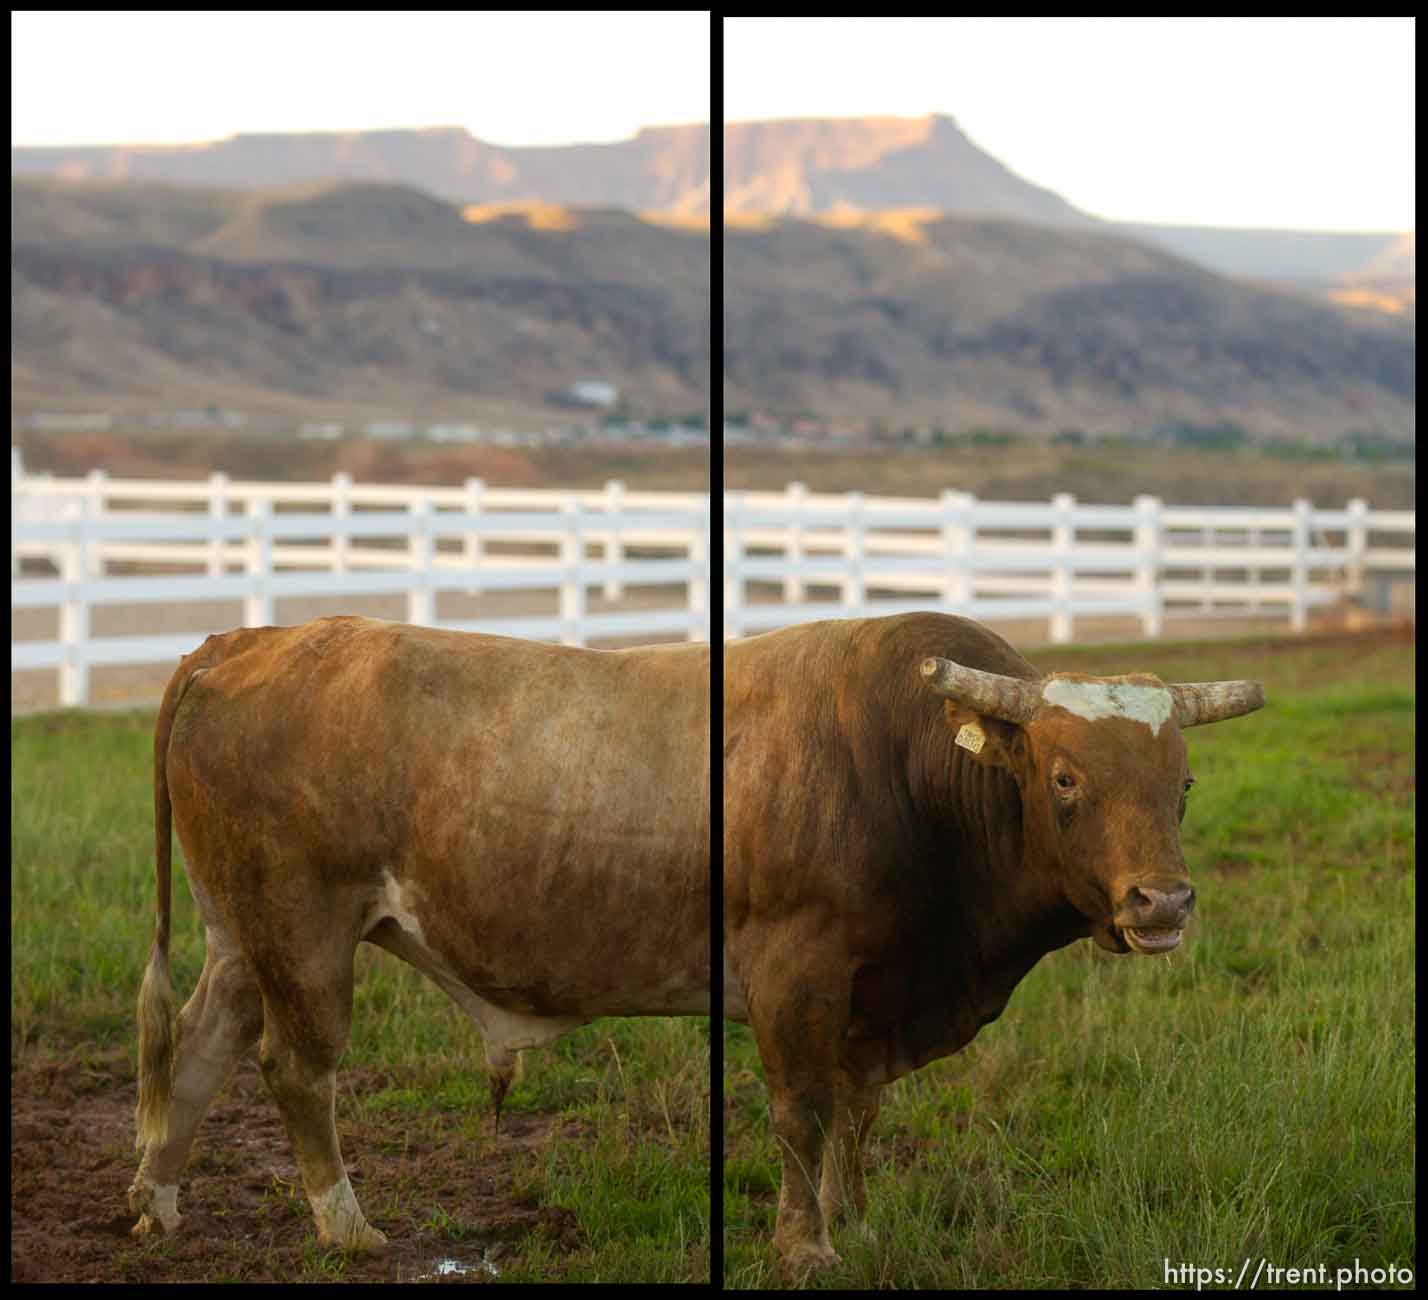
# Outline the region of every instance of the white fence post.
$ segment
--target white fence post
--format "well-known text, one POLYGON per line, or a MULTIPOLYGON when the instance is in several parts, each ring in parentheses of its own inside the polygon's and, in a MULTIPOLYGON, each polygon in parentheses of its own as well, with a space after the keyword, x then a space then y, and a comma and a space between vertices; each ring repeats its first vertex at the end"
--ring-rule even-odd
MULTIPOLYGON (((473 527, 465 533, 463 540, 463 564, 468 573, 474 574, 484 561, 481 534, 473 527)), ((466 512, 474 520, 478 521, 481 515, 485 485, 481 478, 471 477, 465 480, 466 512)), ((482 587, 474 580, 465 588, 468 595, 478 595, 482 587)))
MULTIPOLYGON (((219 520, 227 518, 227 492, 229 480, 228 475, 220 470, 209 474, 209 489, 208 512, 211 519, 219 520)), ((225 554, 226 540, 220 535, 214 535, 209 544, 207 562, 207 574, 211 577, 221 577, 226 573, 225 554)))
POLYGON ((842 581, 842 600, 845 607, 859 609, 866 603, 866 526, 864 516, 864 496, 862 492, 853 491, 846 494, 848 513, 848 543, 846 551, 848 562, 848 570, 842 581))
POLYGON ((1368 505, 1362 498, 1355 498, 1348 501, 1347 508, 1349 523, 1345 531, 1345 582, 1347 594, 1362 598, 1365 593, 1367 538, 1368 534, 1367 523, 1368 505))
MULTIPOLYGON (((605 562, 613 571, 624 562, 624 548, 623 541, 616 526, 612 522, 607 533, 604 548, 605 562)), ((605 510, 609 518, 613 520, 619 516, 624 499, 624 483, 611 479, 605 485, 605 510)), ((616 576, 607 576, 604 585, 604 596, 610 600, 622 599, 624 592, 623 582, 616 576)))
POLYGON ((67 588, 59 613, 59 639, 63 647, 64 658, 59 673, 59 703, 63 706, 83 706, 89 704, 87 646, 89 635, 89 610, 82 587, 89 577, 88 509, 92 498, 80 497, 80 513, 73 526, 73 541, 61 551, 61 576, 67 588))
POLYGON ((561 644, 571 646, 584 645, 585 591, 582 573, 584 555, 582 505, 578 498, 569 498, 562 503, 565 529, 560 542, 560 555, 563 571, 560 598, 561 644))
POLYGON ((1074 555, 1074 527, 1069 514, 1075 507, 1075 498, 1072 494, 1060 493, 1053 497, 1051 504, 1057 516, 1051 530, 1052 567, 1051 578, 1051 591, 1054 605, 1050 621, 1049 631, 1051 643, 1067 643, 1073 639, 1073 619, 1069 604, 1072 595, 1074 555))
POLYGON ((975 499, 971 494, 952 490, 944 490, 941 495, 942 515, 941 533, 945 568, 944 573, 943 596, 944 602, 959 612, 964 610, 973 598, 973 578, 970 563, 973 536, 972 515, 975 499))
POLYGON ((1293 502, 1294 520, 1292 531, 1293 563, 1291 578, 1293 593, 1293 603, 1291 607, 1291 628, 1298 633, 1306 630, 1308 619, 1308 577, 1311 560, 1310 520, 1312 505, 1307 499, 1299 498, 1293 502))
POLYGON ((791 482, 786 486, 787 507, 794 515, 794 521, 786 527, 785 535, 784 556, 788 568, 784 580, 784 600, 790 603, 800 603, 806 598, 806 587, 801 576, 796 571, 805 556, 804 537, 804 511, 806 506, 807 488, 803 482, 791 482))
MULTIPOLYGON (((105 484, 108 474, 102 469, 93 469, 86 475, 86 490, 82 498, 83 503, 81 512, 85 517, 96 520, 103 519, 105 512, 105 484)), ((104 547, 97 545, 87 547, 87 563, 86 576, 103 577, 105 572, 104 547)))
POLYGON ((1137 552, 1136 585, 1140 592, 1142 601, 1142 632, 1148 638, 1158 638, 1162 635, 1163 613, 1160 585, 1162 532, 1162 506, 1159 498, 1148 495, 1138 495, 1133 502, 1139 518, 1134 530, 1134 539, 1137 552))
POLYGON ((742 518, 743 497, 741 493, 726 493, 724 497, 723 521, 724 535, 724 634, 726 639, 740 637, 743 633, 741 607, 743 599, 742 560, 743 549, 742 518))
POLYGON ((244 627, 266 627, 273 622, 273 601, 269 578, 272 572, 272 537, 271 530, 272 504, 266 497, 254 496, 247 500, 246 511, 249 522, 249 535, 246 545, 246 571, 252 585, 244 601, 244 627))
POLYGON ((434 510, 430 498, 420 498, 411 505, 409 545, 412 563, 412 584, 408 591, 408 622, 418 626, 433 626, 435 622, 435 599, 431 584, 436 549, 432 529, 434 510))
MULTIPOLYGON (((352 514, 351 492, 352 478, 348 472, 336 471, 332 479, 331 512, 335 520, 345 524, 352 514)), ((343 574, 349 571, 350 563, 349 556, 350 536, 343 528, 334 529, 331 551, 332 559, 331 568, 334 573, 343 574)))
POLYGON ((688 585, 689 609, 692 616, 687 638, 691 641, 709 640, 712 631, 708 599, 708 517, 706 514, 704 531, 697 529, 692 533, 688 550, 688 559, 692 570, 688 585))

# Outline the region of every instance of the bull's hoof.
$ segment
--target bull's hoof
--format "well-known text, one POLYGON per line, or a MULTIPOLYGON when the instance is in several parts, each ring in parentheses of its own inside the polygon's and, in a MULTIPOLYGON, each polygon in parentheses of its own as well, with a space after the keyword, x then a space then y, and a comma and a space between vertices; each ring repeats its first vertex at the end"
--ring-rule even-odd
POLYGON ((140 1216, 130 1234, 136 1238, 173 1234, 178 1231, 182 1220, 176 1209, 176 1186, 157 1187, 141 1175, 128 1189, 127 1198, 130 1211, 140 1216))
POLYGON ((175 1216, 170 1224, 165 1224, 153 1215, 145 1213, 130 1230, 130 1236, 139 1240, 176 1234, 180 1226, 182 1217, 175 1216))
POLYGON ((363 1222, 350 1229, 340 1239, 319 1234, 320 1244, 325 1248, 339 1247, 353 1253, 362 1254, 383 1254, 388 1248, 388 1238, 382 1232, 363 1222))
POLYGON ((805 1279, 811 1274, 836 1267, 841 1263, 840 1257, 830 1245, 814 1242, 801 1242, 790 1245, 779 1244, 780 1266, 786 1280, 794 1284, 805 1279))

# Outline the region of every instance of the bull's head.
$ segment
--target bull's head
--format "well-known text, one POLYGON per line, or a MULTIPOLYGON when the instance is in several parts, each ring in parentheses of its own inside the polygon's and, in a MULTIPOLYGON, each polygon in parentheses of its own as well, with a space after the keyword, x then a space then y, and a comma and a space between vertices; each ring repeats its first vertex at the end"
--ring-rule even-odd
POLYGON ((1020 788, 1026 853, 1041 862, 1054 862, 1064 894, 1089 923, 1098 944, 1114 952, 1166 953, 1177 946, 1195 901, 1177 834, 1192 781, 1181 728, 1223 720, 1262 708, 1265 696, 1259 683, 1244 681, 1168 685, 1151 675, 1102 678, 1056 672, 1037 682, 969 668, 946 659, 929 658, 920 667, 928 686, 945 698, 945 714, 959 744, 978 762, 1008 769, 1020 788))

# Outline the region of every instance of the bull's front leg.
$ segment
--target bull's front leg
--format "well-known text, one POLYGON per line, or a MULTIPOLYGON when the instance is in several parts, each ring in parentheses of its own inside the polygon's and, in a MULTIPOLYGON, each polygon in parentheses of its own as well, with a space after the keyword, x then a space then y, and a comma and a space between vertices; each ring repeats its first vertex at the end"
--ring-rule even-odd
POLYGON ((840 1261, 831 1243, 818 1192, 827 1142, 834 1128, 837 1093, 837 1051, 846 1024, 847 980, 792 968, 784 948, 779 977, 761 983, 750 1001, 750 1018, 757 1039, 770 1095, 772 1124, 780 1147, 782 1174, 775 1243, 785 1275, 796 1281, 812 1270, 835 1266, 840 1261))
POLYGON ((866 1209, 863 1154, 867 1136, 879 1111, 883 1085, 863 1086, 844 1073, 835 1100, 832 1135, 824 1154, 819 1194, 819 1202, 825 1221, 831 1224, 844 1217, 862 1219, 866 1209))

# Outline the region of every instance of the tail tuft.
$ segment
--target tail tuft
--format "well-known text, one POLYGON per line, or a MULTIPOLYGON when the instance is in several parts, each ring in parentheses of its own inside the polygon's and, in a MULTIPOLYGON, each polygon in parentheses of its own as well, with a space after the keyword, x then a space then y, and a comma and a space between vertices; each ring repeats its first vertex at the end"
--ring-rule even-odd
POLYGON ((172 1095, 173 1067, 176 1045, 175 1020, 175 1001, 169 976, 167 951, 156 941, 142 982, 138 1003, 139 1041, 139 1094, 135 1113, 136 1129, 136 1149, 143 1150, 151 1144, 164 1142, 167 1137, 167 1124, 172 1095))

